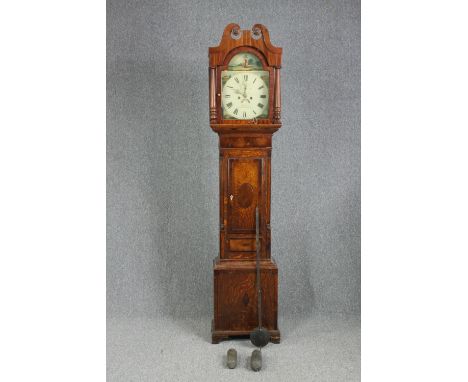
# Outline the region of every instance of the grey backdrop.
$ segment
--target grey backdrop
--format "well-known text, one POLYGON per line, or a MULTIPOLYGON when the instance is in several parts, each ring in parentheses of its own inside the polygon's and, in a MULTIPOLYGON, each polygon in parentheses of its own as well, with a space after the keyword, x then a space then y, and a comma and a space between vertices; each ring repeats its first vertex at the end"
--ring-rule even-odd
POLYGON ((283 128, 274 135, 272 165, 272 254, 278 263, 280 272, 279 306, 281 314, 308 312, 312 309, 323 311, 360 312, 360 17, 358 1, 276 2, 269 5, 263 1, 236 1, 235 6, 225 7, 222 2, 134 1, 108 2, 107 87, 108 121, 107 148, 107 236, 107 268, 108 314, 153 316, 160 313, 210 316, 212 309, 212 261, 218 252, 218 137, 209 127, 208 104, 208 47, 218 45, 224 27, 230 22, 236 22, 246 29, 258 21, 270 29, 272 44, 283 47, 282 92, 283 128))
POLYGON ((273 138, 272 175, 272 253, 279 266, 279 305, 280 323, 290 316, 300 317, 319 312, 360 313, 360 1, 269 2, 256 0, 231 2, 211 1, 150 1, 108 0, 107 85, 107 317, 188 317, 209 321, 212 314, 212 261, 218 251, 218 137, 209 127, 208 102, 208 47, 218 45, 224 26, 235 21, 245 30, 258 22, 267 26, 273 44, 283 48, 282 91, 282 128, 273 138))

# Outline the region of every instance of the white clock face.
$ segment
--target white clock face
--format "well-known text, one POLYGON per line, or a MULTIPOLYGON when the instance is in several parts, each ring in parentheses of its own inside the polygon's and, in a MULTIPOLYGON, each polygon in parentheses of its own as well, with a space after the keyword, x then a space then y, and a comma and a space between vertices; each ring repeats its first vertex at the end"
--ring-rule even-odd
POLYGON ((255 73, 246 71, 244 72, 239 71, 234 74, 226 81, 222 90, 222 104, 225 115, 235 119, 246 120, 250 120, 255 118, 264 117, 268 110, 268 87, 260 76, 255 73))

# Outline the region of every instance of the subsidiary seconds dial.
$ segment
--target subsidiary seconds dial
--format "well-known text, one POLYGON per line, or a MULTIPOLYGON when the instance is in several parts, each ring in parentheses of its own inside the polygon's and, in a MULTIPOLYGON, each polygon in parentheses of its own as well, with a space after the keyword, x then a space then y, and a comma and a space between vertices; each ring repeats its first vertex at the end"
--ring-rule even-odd
POLYGON ((245 120, 257 118, 265 113, 268 103, 268 87, 259 75, 251 73, 242 73, 236 74, 227 80, 222 90, 222 105, 226 114, 233 118, 238 119, 245 120))

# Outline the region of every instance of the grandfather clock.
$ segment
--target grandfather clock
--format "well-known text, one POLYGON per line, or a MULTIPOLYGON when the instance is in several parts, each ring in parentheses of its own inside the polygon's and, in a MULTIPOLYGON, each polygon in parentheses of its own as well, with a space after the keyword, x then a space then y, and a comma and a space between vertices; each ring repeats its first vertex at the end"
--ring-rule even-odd
POLYGON ((277 323, 278 301, 278 269, 270 253, 270 234, 271 164, 272 136, 281 126, 280 74, 282 49, 271 45, 267 28, 259 23, 250 30, 241 30, 237 24, 232 23, 226 26, 219 46, 209 48, 209 92, 210 126, 219 136, 220 222, 220 242, 219 255, 214 261, 214 318, 212 324, 212 343, 231 337, 248 335, 258 326, 256 280, 256 226, 255 209, 259 209, 260 266, 262 298, 262 324, 270 333, 272 342, 280 343, 280 334, 277 323))

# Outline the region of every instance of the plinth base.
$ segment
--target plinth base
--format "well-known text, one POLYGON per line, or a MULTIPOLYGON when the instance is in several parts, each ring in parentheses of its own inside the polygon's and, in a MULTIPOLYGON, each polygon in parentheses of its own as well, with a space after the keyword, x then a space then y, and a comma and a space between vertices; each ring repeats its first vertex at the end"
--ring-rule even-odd
MULTIPOLYGON (((256 284, 256 260, 224 260, 215 259, 214 266, 214 319, 212 323, 212 342, 217 343, 222 340, 232 337, 246 337, 258 326, 258 296, 256 284)), ((260 271, 261 282, 262 326, 270 332, 272 342, 280 343, 280 334, 277 323, 278 297, 278 269, 275 262, 271 259, 260 260, 260 271)))
MULTIPOLYGON (((234 330, 214 330, 214 323, 212 320, 212 344, 217 344, 224 340, 228 340, 238 338, 243 338, 241 337, 247 338, 251 335, 251 331, 234 330)), ((280 330, 268 330, 271 337, 270 342, 277 344, 281 343, 280 342, 280 330)))

